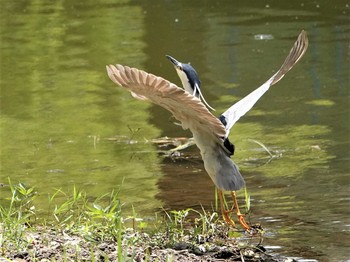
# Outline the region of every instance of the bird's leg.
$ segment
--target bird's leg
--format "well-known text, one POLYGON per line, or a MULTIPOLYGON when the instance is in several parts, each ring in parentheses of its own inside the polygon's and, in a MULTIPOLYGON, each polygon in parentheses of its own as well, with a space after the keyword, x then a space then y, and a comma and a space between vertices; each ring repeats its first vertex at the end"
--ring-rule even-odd
POLYGON ((225 221, 227 223, 234 227, 235 227, 235 222, 230 218, 229 213, 231 213, 233 211, 233 207, 231 210, 226 210, 225 208, 223 192, 219 189, 217 190, 220 201, 220 206, 223 218, 225 221))
POLYGON ((169 150, 170 154, 172 154, 177 151, 183 150, 193 145, 195 145, 194 139, 193 138, 189 138, 186 143, 180 145, 176 147, 169 150))
POLYGON ((236 208, 236 214, 240 223, 243 227, 245 230, 249 231, 252 229, 251 228, 245 220, 243 214, 241 214, 235 192, 231 190, 231 194, 233 198, 233 201, 234 203, 232 208, 228 210, 226 210, 225 205, 223 192, 220 190, 218 190, 218 195, 219 195, 221 211, 224 219, 226 223, 230 224, 231 226, 235 227, 235 223, 231 218, 229 215, 229 213, 233 212, 234 208, 236 208))
POLYGON ((235 191, 231 191, 231 194, 233 198, 234 204, 234 205, 236 208, 236 214, 238 218, 241 225, 248 231, 250 231, 251 228, 246 221, 245 222, 244 216, 245 215, 241 214, 238 204, 238 201, 237 200, 235 191))

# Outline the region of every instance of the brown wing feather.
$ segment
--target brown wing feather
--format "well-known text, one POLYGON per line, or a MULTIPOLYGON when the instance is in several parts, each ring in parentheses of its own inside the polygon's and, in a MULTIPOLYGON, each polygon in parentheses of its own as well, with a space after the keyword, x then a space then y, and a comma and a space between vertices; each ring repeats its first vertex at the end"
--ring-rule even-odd
POLYGON ((302 31, 299 35, 297 40, 294 45, 278 72, 275 76, 273 82, 270 84, 272 85, 276 83, 294 66, 300 59, 303 56, 307 49, 308 45, 308 40, 306 32, 303 29, 302 31))
POLYGON ((161 106, 171 112, 177 120, 181 121, 183 128, 187 129, 188 128, 193 132, 199 131, 211 134, 219 138, 224 137, 226 132, 224 127, 220 121, 213 115, 212 115, 199 99, 191 95, 181 88, 170 82, 162 78, 138 69, 116 64, 107 66, 107 71, 111 80, 117 84, 124 87, 129 91, 141 98, 146 98, 152 102, 161 106))

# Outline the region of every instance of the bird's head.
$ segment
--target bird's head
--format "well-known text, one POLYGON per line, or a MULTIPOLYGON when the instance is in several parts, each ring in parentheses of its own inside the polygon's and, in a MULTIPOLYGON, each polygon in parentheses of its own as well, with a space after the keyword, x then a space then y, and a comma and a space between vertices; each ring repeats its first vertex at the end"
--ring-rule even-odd
POLYGON ((197 73, 193 67, 189 64, 185 64, 178 61, 174 58, 168 55, 166 57, 171 61, 175 68, 177 73, 181 80, 183 86, 186 91, 195 96, 198 97, 200 96, 199 92, 195 91, 200 88, 200 81, 197 73))
POLYGON ((177 73, 181 80, 183 87, 187 92, 196 97, 202 100, 203 103, 210 109, 215 111, 215 109, 210 106, 206 101, 203 96, 200 89, 201 85, 198 75, 194 68, 189 64, 185 64, 178 61, 172 57, 168 55, 165 56, 171 61, 175 68, 177 73))

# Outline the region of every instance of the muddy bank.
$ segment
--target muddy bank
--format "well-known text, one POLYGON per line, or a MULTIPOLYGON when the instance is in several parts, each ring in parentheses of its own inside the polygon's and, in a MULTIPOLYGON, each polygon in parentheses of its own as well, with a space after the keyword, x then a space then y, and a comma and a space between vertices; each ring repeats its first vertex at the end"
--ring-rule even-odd
POLYGON ((24 238, 27 243, 27 248, 21 250, 17 250, 14 244, 4 247, 0 261, 9 261, 5 259, 16 261, 118 261, 118 257, 123 261, 296 261, 292 259, 279 256, 275 254, 268 254, 262 245, 243 244, 235 238, 231 238, 223 235, 219 236, 207 236, 202 238, 197 236, 195 241, 189 236, 182 237, 180 241, 170 240, 171 236, 166 233, 157 233, 153 234, 141 233, 131 229, 124 231, 120 241, 117 239, 89 239, 88 236, 84 236, 47 227, 29 228, 24 238))

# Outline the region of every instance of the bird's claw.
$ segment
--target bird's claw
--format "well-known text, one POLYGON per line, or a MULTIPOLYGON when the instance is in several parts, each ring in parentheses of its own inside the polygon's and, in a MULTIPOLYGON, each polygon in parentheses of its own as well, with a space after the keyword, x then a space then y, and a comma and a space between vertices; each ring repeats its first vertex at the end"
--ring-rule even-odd
POLYGON ((250 232, 251 228, 245 220, 244 217, 246 215, 243 215, 239 213, 238 215, 237 213, 238 219, 240 223, 246 231, 250 232))
POLYGON ((223 214, 223 217, 224 221, 234 227, 236 227, 235 222, 230 218, 228 214, 232 212, 234 210, 224 210, 222 216, 223 214))

